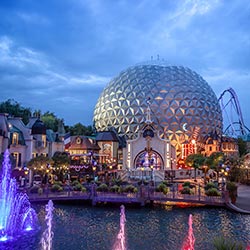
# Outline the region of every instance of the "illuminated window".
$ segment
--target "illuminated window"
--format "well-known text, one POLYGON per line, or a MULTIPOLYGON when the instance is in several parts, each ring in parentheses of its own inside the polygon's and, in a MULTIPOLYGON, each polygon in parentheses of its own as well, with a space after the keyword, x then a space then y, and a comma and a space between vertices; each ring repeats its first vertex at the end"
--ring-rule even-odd
POLYGON ((19 164, 19 153, 18 152, 14 152, 13 155, 13 156, 15 163, 15 167, 18 167, 19 166, 18 162, 19 164))
POLYGON ((18 144, 18 133, 13 133, 12 138, 12 144, 14 144, 14 145, 18 144))
POLYGON ((42 146, 45 147, 46 147, 46 135, 42 135, 42 146))

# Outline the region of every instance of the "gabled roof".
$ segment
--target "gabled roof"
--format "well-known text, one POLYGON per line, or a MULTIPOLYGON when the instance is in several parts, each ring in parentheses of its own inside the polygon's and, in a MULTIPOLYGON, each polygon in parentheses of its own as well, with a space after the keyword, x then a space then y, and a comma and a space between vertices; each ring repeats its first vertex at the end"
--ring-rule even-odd
POLYGON ((9 128, 8 127, 7 117, 6 114, 4 114, 0 113, 0 136, 2 136, 7 137, 8 135, 9 128))
POLYGON ((98 145, 91 143, 90 139, 86 138, 88 137, 82 136, 71 136, 70 146, 67 148, 71 149, 74 148, 78 149, 93 150, 98 150, 100 149, 98 145))
POLYGON ((98 132, 96 136, 96 141, 113 141, 118 142, 119 140, 115 133, 112 131, 101 131, 103 132, 98 132))
POLYGON ((30 139, 30 132, 31 132, 29 128, 26 127, 21 118, 15 117, 13 118, 8 118, 8 122, 13 126, 14 126, 20 130, 21 131, 22 131, 25 141, 26 140, 30 139))

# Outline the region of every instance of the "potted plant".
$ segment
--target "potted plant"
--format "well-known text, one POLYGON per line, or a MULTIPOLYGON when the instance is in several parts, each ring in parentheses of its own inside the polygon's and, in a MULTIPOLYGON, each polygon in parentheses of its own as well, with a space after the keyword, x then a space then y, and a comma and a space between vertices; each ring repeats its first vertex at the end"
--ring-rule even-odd
POLYGON ((228 191, 230 199, 231 199, 232 204, 235 204, 236 203, 237 193, 237 188, 238 188, 235 182, 227 182, 226 186, 226 190, 228 191))

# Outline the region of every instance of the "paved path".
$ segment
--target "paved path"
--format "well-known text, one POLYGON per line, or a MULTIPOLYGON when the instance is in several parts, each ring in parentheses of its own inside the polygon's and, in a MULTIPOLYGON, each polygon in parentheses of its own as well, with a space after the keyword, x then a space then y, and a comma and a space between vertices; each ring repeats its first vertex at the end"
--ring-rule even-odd
POLYGON ((235 206, 236 206, 242 209, 246 210, 250 212, 250 186, 239 184, 238 187, 238 195, 235 206))

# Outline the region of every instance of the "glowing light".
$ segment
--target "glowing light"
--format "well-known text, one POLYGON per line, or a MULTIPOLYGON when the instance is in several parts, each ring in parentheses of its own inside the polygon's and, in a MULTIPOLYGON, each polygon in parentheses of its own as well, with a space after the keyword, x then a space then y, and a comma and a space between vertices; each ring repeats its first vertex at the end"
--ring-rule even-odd
POLYGON ((5 236, 0 237, 0 242, 3 242, 8 240, 8 238, 5 234, 5 236))
POLYGON ((0 185, 0 201, 1 199, 0 208, 0 219, 1 241, 9 240, 11 238, 21 233, 26 229, 28 225, 35 225, 37 221, 37 217, 35 211, 30 207, 30 203, 28 197, 26 193, 18 192, 17 187, 16 180, 13 178, 11 178, 11 166, 9 156, 9 152, 7 149, 4 154, 4 159, 2 165, 2 174, 0 180, 1 180, 0 185))
POLYGON ((30 231, 34 229, 30 226, 29 226, 25 228, 25 231, 30 231))

